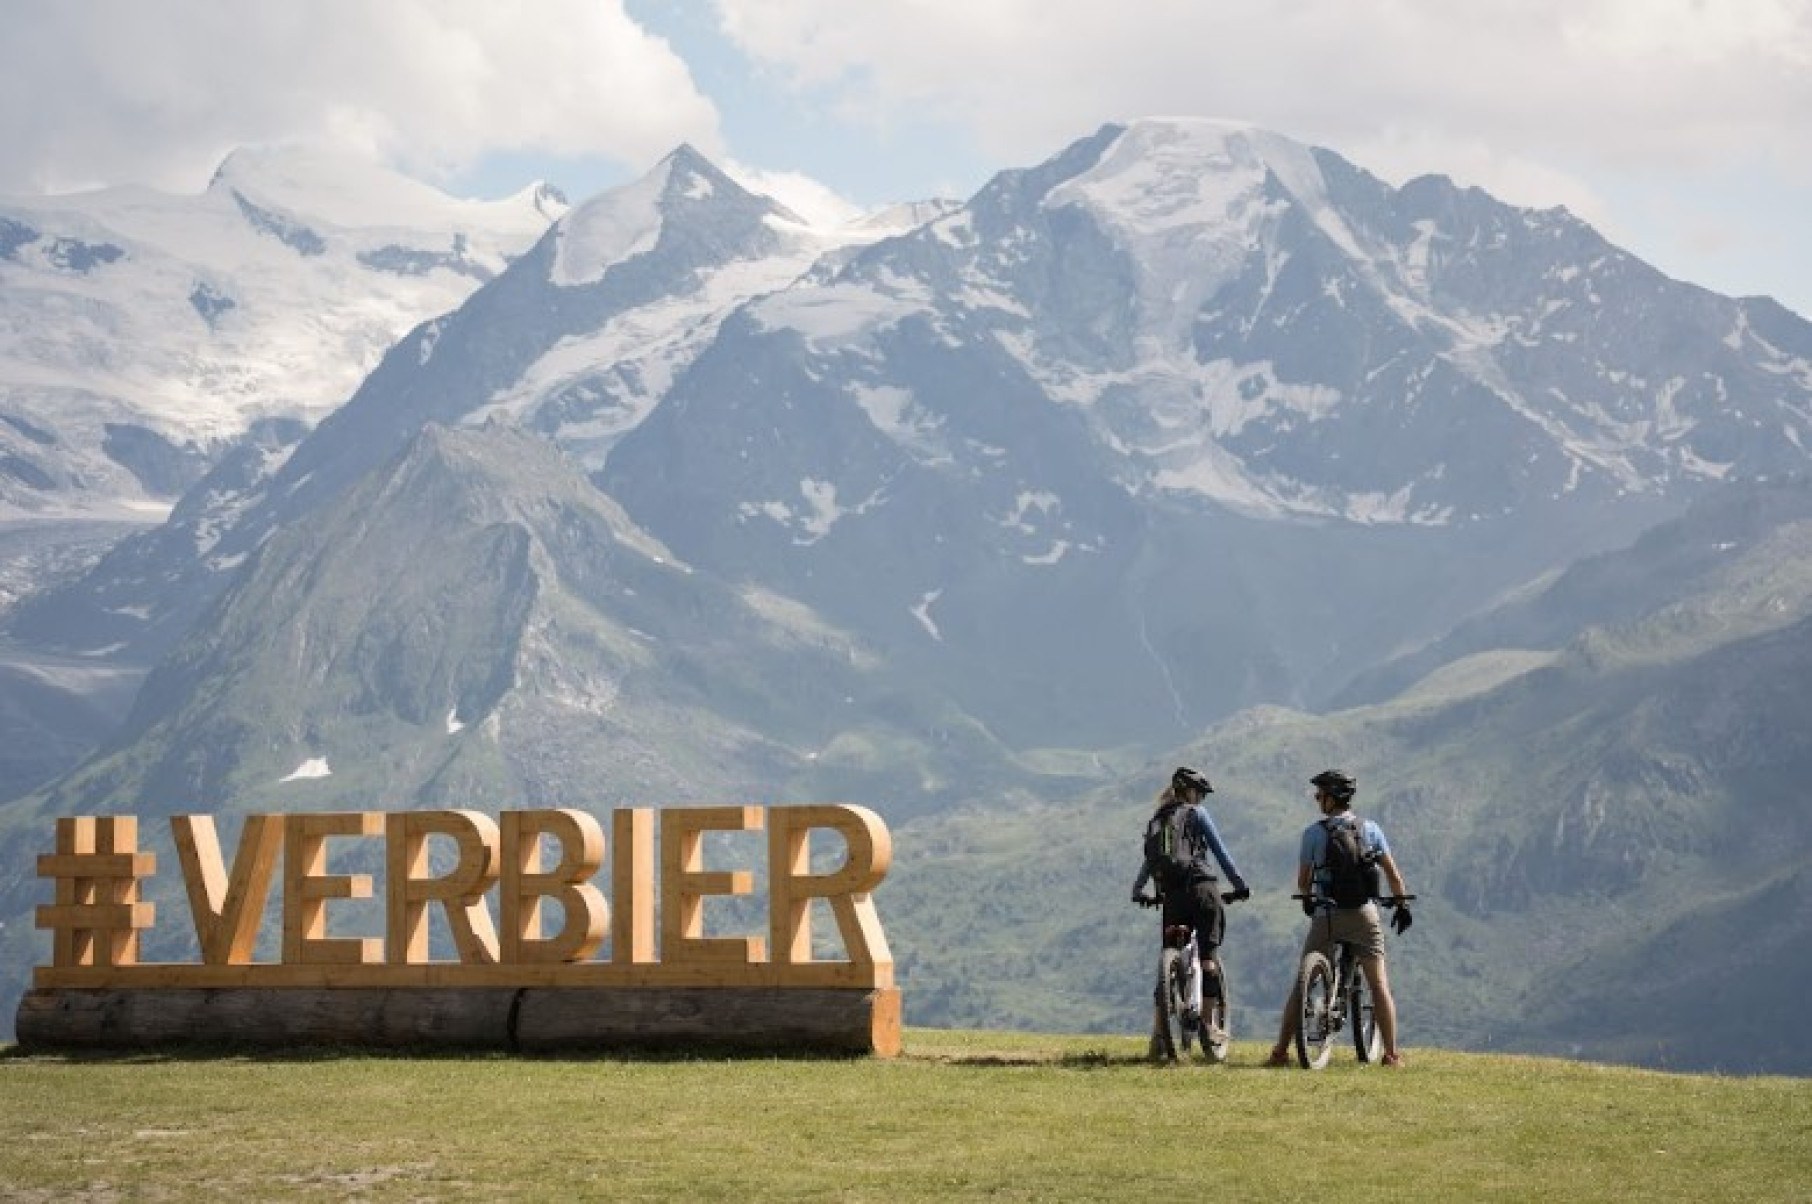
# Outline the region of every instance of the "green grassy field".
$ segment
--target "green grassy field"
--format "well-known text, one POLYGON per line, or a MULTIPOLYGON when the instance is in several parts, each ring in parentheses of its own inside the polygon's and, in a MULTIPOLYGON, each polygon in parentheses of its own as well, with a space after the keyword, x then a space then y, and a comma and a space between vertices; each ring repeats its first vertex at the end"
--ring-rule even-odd
POLYGON ((0 1201, 227 1198, 280 1199, 1091 1200, 1214 1198, 1231 1201, 1376 1200, 1812 1200, 1812 1081, 1673 1075, 1550 1060, 1411 1050, 1412 1064, 1399 1072, 1356 1066, 1348 1051, 1323 1073, 1262 1069, 1263 1046, 1241 1045, 1227 1068, 1153 1066, 1134 1039, 909 1030, 900 1060, 707 1060, 337 1056, 71 1059, 0 1054, 0 1201))

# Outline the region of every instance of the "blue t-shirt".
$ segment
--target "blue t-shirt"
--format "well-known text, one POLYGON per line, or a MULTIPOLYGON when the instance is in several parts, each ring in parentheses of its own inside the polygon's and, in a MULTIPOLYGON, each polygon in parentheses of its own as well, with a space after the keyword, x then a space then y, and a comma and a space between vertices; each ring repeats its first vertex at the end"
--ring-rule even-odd
MULTIPOLYGON (((1322 820, 1305 827, 1300 843, 1299 864, 1311 866, 1314 872, 1312 880, 1318 892, 1325 893, 1330 887, 1329 876, 1325 868, 1328 833, 1322 820)), ((1377 857, 1390 855, 1390 847, 1381 829, 1372 819, 1359 820, 1359 833, 1362 849, 1367 853, 1377 857)), ((1358 818, 1350 815, 1333 816, 1326 822, 1351 823, 1358 818)))

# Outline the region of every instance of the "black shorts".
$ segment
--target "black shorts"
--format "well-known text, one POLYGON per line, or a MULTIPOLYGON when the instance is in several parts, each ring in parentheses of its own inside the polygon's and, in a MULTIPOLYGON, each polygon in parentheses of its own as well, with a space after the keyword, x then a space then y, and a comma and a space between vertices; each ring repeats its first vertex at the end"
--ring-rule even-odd
POLYGON ((1163 896, 1162 921, 1163 925, 1188 924, 1194 931, 1198 945, 1203 952, 1217 948, 1224 938, 1224 907, 1219 897, 1217 879, 1210 877, 1194 878, 1179 889, 1165 891, 1163 896))

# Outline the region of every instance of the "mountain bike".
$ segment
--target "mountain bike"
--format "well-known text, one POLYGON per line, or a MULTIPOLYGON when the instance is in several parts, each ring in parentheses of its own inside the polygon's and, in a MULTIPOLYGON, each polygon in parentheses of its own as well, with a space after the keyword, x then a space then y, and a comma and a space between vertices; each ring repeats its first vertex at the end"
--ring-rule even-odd
MULTIPOLYGON (((1216 1064, 1225 1063, 1231 1045, 1230 994, 1224 951, 1217 951, 1219 990, 1204 998, 1199 948, 1193 928, 1187 924, 1164 925, 1154 995, 1155 1023, 1155 1053, 1172 1063, 1188 1055, 1193 1047, 1203 1060, 1216 1064)), ((1136 899, 1142 907, 1161 907, 1161 896, 1136 899)), ((1223 905, 1237 901, 1234 892, 1221 894, 1223 905)))
MULTIPOLYGON (((1312 949, 1301 956, 1295 992, 1299 1003, 1299 1020, 1295 1042, 1298 1063, 1303 1069, 1323 1069, 1330 1060, 1336 1036, 1350 1023, 1353 1043, 1359 1062, 1376 1063, 1383 1053, 1382 1038, 1377 1027, 1371 987, 1359 966, 1357 951, 1345 941, 1335 941, 1327 952, 1312 949)), ((1390 908, 1417 898, 1411 895, 1379 897, 1375 902, 1390 908)), ((1308 900, 1317 906, 1316 920, 1326 912, 1319 909, 1328 902, 1319 895, 1297 895, 1293 899, 1308 900)))

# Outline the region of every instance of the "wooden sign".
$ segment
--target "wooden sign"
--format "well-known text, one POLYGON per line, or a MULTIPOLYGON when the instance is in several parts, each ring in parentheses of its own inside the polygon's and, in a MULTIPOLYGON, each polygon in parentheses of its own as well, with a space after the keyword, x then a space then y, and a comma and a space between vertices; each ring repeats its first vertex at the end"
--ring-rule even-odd
MULTIPOLYGON (((54 882, 54 903, 38 908, 37 924, 53 932, 51 965, 38 967, 19 1021, 21 1044, 32 1033, 68 1036, 94 998, 76 999, 69 992, 270 992, 280 1012, 290 992, 739 990, 774 996, 769 1004, 795 1029, 804 991, 858 992, 867 1000, 862 1037, 872 1052, 898 1050, 898 1000, 891 957, 872 896, 891 864, 891 837, 875 812, 856 805, 626 809, 613 813, 610 837, 590 813, 569 809, 506 811, 498 822, 475 810, 248 815, 229 863, 210 815, 177 816, 170 820, 200 961, 187 963, 141 963, 140 938, 163 918, 140 895, 157 862, 138 848, 138 823, 130 817, 60 819, 54 853, 39 858, 38 873, 54 882), (766 833, 767 924, 759 933, 707 935, 706 910, 711 900, 754 894, 756 867, 706 868, 703 844, 710 833, 766 833), (383 937, 335 935, 334 917, 347 900, 379 898, 383 899, 383 937), (383 877, 329 871, 329 850, 341 855, 362 843, 381 845, 383 877), (846 956, 822 961, 814 953, 811 904, 825 901, 846 956), (829 872, 812 872, 811 835, 824 830, 841 836, 847 855, 829 872), (254 961, 259 931, 274 906, 281 938, 278 961, 254 961), (430 958, 430 921, 443 916, 454 957, 430 958), (431 841, 452 854, 451 869, 431 869, 431 841), (609 893, 597 882, 608 861, 609 893)), ((511 1001, 508 1045, 520 1045, 524 998, 511 1001)), ((198 1013, 173 1028, 186 1033, 220 1021, 198 1013)), ((219 1011, 226 1005, 190 998, 179 1009, 219 1011)), ((366 1003, 343 994, 325 997, 334 1007, 366 1003)), ((642 1022, 641 1037, 665 1031, 642 1022)), ((631 1011, 650 1013, 645 996, 631 1011)))

